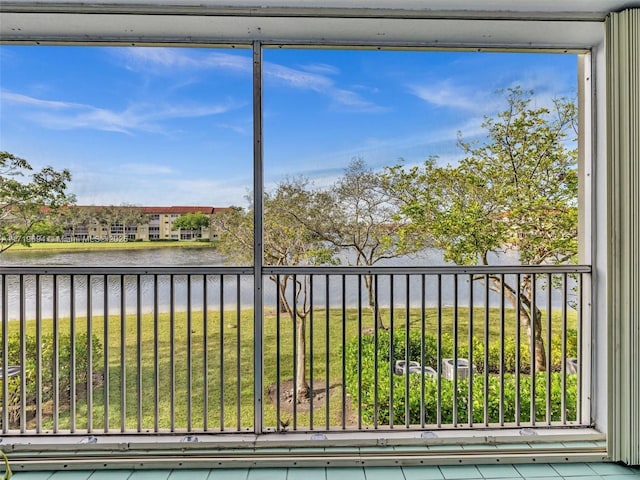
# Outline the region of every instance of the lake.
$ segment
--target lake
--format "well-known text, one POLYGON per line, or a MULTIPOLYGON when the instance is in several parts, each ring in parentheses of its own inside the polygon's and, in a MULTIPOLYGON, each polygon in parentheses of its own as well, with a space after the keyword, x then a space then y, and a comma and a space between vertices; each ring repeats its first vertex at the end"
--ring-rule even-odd
POLYGON ((225 258, 212 248, 193 247, 195 248, 181 247, 179 248, 162 248, 118 250, 69 251, 64 252, 17 250, 13 251, 10 249, 0 255, 0 264, 6 266, 34 266, 38 265, 55 266, 189 266, 224 266, 225 258))
MULTIPOLYGON (((158 248, 160 249, 107 250, 84 252, 8 251, 0 255, 0 261, 3 266, 193 266, 224 266, 226 259, 215 250, 207 248, 158 248)), ((157 292, 158 310, 165 312, 170 310, 172 285, 174 306, 177 311, 185 311, 190 303, 192 311, 202 310, 204 303, 204 285, 202 276, 193 276, 189 286, 186 275, 139 276, 140 284, 136 275, 123 278, 114 275, 107 278, 107 303, 110 314, 119 314, 121 307, 121 289, 125 295, 124 305, 126 313, 135 313, 139 307, 142 312, 152 312, 157 292)), ((224 309, 234 309, 238 302, 238 279, 234 276, 224 276, 222 287, 219 275, 207 276, 206 294, 207 308, 218 308, 222 303, 224 309)), ((380 276, 378 301, 381 307, 392 305, 402 308, 406 305, 407 289, 406 278, 402 275, 394 276, 392 301, 390 277, 380 276)), ((424 285, 419 275, 411 276, 408 291, 410 304, 415 307, 421 305, 423 286, 425 294, 425 305, 432 307, 438 305, 437 288, 437 276, 426 276, 424 285)), ((441 251, 429 249, 416 256, 388 260, 377 265, 413 266, 418 265, 445 265, 441 251)), ((87 275, 78 275, 73 278, 73 307, 78 316, 86 316, 88 292, 87 275)), ((8 294, 7 309, 9 320, 20 318, 20 288, 18 275, 6 276, 8 294)), ((62 275, 57 280, 57 307, 60 316, 68 316, 72 308, 70 276, 62 275)), ((52 317, 54 296, 53 276, 43 275, 40 280, 42 317, 52 317)), ((96 315, 101 315, 104 307, 104 276, 97 275, 90 278, 92 310, 96 315)), ((23 307, 27 318, 35 318, 35 275, 24 275, 23 294, 27 300, 23 307)), ((250 275, 240 279, 240 306, 244 308, 253 306, 253 280, 250 275)), ((329 303, 332 307, 342 306, 342 276, 330 276, 329 303)), ((358 303, 358 280, 356 276, 345 277, 345 305, 355 307, 358 303)), ((454 280, 452 276, 442 276, 442 305, 454 305, 454 280)), ((321 309, 325 304, 325 276, 319 276, 314 278, 314 303, 321 309)), ((458 278, 458 301, 461 306, 469 304, 469 280, 465 274, 458 278)), ((266 280, 264 292, 265 309, 275 309, 275 282, 266 280)), ((477 281, 474 285, 473 305, 484 305, 484 287, 477 281)), ((499 264, 516 264, 514 254, 494 259, 499 264)), ((491 292, 489 300, 491 306, 500 306, 500 296, 491 292)), ((552 301, 555 309, 561 305, 561 297, 555 292, 552 301)), ((361 296, 363 305, 368 302, 364 285, 361 296)), ((545 296, 541 281, 540 295, 541 303, 545 296)))

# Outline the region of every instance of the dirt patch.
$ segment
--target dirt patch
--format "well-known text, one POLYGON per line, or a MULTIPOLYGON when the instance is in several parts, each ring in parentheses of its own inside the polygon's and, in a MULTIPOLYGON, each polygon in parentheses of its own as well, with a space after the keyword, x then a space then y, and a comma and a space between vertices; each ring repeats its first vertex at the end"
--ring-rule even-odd
MULTIPOLYGON (((325 409, 329 400, 331 404, 331 425, 339 425, 354 426, 358 423, 356 414, 352 409, 352 399, 348 394, 345 399, 344 409, 340 406, 343 392, 341 383, 330 384, 327 392, 325 380, 314 380, 315 389, 310 390, 309 397, 295 401, 292 379, 280 382, 280 408, 281 424, 278 428, 279 431, 287 431, 293 412, 294 404, 297 413, 308 413, 311 409, 312 403, 314 412, 325 409), (338 404, 334 399, 339 399, 338 404), (342 417, 344 412, 344 422, 342 417)), ((278 391, 275 383, 267 387, 267 397, 274 406, 277 405, 277 397, 278 391)))
POLYGON ((342 385, 338 383, 330 385, 327 392, 326 383, 322 380, 318 380, 314 382, 314 389, 310 385, 309 397, 296 400, 295 395, 294 388, 292 380, 281 381, 279 392, 276 384, 269 385, 267 388, 267 394, 269 399, 273 405, 277 405, 278 393, 280 397, 280 411, 286 413, 292 413, 295 402, 296 412, 309 412, 313 403, 313 409, 326 408, 327 395, 341 394, 342 385))

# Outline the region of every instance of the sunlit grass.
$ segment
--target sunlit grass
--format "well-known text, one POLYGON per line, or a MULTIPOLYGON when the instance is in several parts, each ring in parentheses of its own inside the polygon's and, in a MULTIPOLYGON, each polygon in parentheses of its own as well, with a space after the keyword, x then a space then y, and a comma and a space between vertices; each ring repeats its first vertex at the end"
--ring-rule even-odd
MULTIPOLYGON (((92 427, 98 431, 105 429, 105 392, 108 388, 108 428, 112 430, 183 431, 194 429, 252 431, 254 419, 254 311, 247 309, 239 311, 225 311, 222 318, 217 311, 208 312, 205 318, 201 312, 167 314, 109 315, 106 331, 102 316, 91 318, 91 332, 102 343, 103 351, 94 356, 94 371, 100 374, 93 390, 92 427), (122 396, 123 371, 126 394, 122 396)), ((346 310, 344 318, 341 309, 317 310, 307 322, 307 352, 313 351, 313 357, 307 356, 307 379, 314 389, 325 389, 328 380, 330 387, 328 421, 326 399, 314 402, 313 419, 308 410, 296 405, 295 417, 291 407, 283 404, 279 413, 267 394, 269 386, 274 385, 279 377, 281 383, 294 377, 293 359, 294 355, 292 320, 285 313, 279 316, 279 349, 278 344, 278 318, 274 312, 265 313, 263 324, 263 425, 275 429, 279 420, 289 421, 291 427, 307 429, 313 420, 314 427, 354 425, 348 399, 344 405, 343 351, 345 343, 358 336, 358 331, 371 332, 374 326, 373 317, 368 309, 358 310, 354 308, 346 310)), ((425 333, 437 335, 439 319, 441 332, 457 336, 460 346, 469 340, 469 308, 459 308, 456 317, 453 308, 429 309, 410 309, 408 319, 411 331, 421 331, 423 322, 425 333)), ((498 342, 502 335, 513 338, 515 334, 515 311, 504 309, 504 330, 501 330, 501 309, 489 308, 487 333, 490 343, 498 342)), ((87 394, 83 387, 78 390, 75 425, 78 430, 87 428, 87 394)), ((484 308, 474 308, 471 319, 473 336, 484 342, 486 317, 484 308)), ((394 335, 403 337, 406 333, 407 311, 395 308, 393 318, 394 335)), ((69 429, 71 416, 67 405, 60 405, 59 429, 69 429)), ((562 326, 561 311, 552 311, 552 336, 560 335, 562 326)), ((75 318, 75 335, 87 332, 87 317, 75 318)), ((70 333, 70 319, 60 319, 58 329, 59 333, 70 333)), ((42 320, 42 334, 52 334, 52 320, 42 320)), ((53 427, 53 416, 44 414, 43 425, 47 430, 53 427)), ((391 326, 390 312, 386 309, 380 312, 386 327, 391 326)), ((568 316, 568 328, 576 328, 576 314, 572 311, 568 316)), ((35 321, 26 321, 27 335, 35 335, 35 321)), ((19 333, 19 322, 10 322, 9 333, 19 333)), ((543 333, 546 339, 546 314, 543 310, 543 333)))

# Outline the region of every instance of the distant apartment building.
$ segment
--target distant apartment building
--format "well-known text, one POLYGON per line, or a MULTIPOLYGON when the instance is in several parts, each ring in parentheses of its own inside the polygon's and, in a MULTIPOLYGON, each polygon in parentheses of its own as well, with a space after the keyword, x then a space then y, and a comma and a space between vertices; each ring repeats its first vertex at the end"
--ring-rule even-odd
POLYGON ((148 223, 139 225, 139 238, 143 240, 191 240, 199 238, 206 240, 211 240, 217 236, 211 227, 196 230, 182 229, 174 229, 173 223, 182 215, 192 213, 201 213, 211 217, 217 213, 229 209, 204 206, 173 206, 169 207, 141 207, 144 215, 148 215, 148 223))
POLYGON ((62 241, 143 241, 166 240, 213 240, 217 236, 210 223, 208 227, 193 229, 183 229, 175 228, 174 223, 181 215, 200 213, 206 215, 211 219, 214 215, 229 209, 228 207, 194 206, 74 206, 68 208, 64 213, 62 219, 63 232, 62 241))

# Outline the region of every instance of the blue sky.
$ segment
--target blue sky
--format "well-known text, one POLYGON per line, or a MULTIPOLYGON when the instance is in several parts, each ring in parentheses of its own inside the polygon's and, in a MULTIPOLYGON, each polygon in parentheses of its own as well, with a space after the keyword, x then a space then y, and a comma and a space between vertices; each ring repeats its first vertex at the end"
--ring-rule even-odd
MULTIPOLYGON (((70 190, 77 195, 78 204, 195 205, 244 205, 252 184, 252 51, 241 49, 0 46, 0 148, 25 158, 36 166, 50 165, 71 170, 73 179, 70 190)), ((285 176, 305 175, 317 186, 329 185, 356 156, 377 170, 402 158, 409 164, 419 163, 431 155, 438 155, 442 162, 454 163, 461 155, 455 143, 459 130, 466 139, 483 138, 480 125, 485 115, 495 115, 505 104, 496 90, 516 86, 534 90, 536 105, 549 105, 555 96, 576 96, 577 56, 568 54, 537 54, 361 50, 271 49, 264 50, 264 118, 265 184, 269 189, 285 176)))

